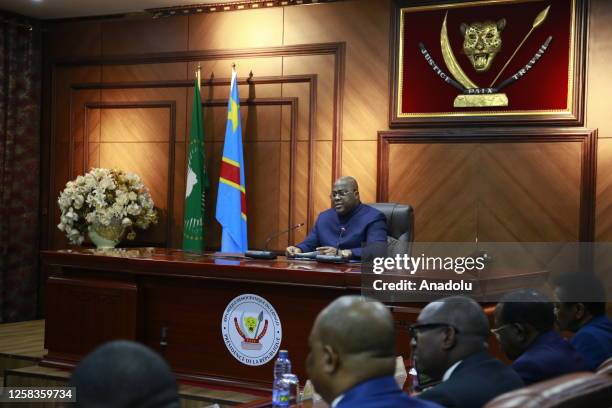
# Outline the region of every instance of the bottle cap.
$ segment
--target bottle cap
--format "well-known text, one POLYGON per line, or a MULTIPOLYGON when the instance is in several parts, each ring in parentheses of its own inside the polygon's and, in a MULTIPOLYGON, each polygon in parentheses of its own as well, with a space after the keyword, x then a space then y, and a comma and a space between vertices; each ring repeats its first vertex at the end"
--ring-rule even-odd
POLYGON ((279 353, 279 357, 284 357, 284 358, 288 357, 288 350, 280 350, 279 353))

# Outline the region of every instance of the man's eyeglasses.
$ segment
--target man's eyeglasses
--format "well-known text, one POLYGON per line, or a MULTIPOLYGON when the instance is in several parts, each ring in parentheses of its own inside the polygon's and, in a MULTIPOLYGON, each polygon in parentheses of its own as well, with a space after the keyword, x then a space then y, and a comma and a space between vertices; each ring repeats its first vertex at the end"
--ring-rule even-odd
POLYGON ((341 190, 337 190, 339 191, 332 191, 330 195, 330 198, 334 199, 332 198, 338 197, 342 198, 350 194, 351 193, 353 193, 353 191, 341 190))
POLYGON ((508 327, 512 326, 514 324, 510 323, 509 324, 505 324, 497 328, 491 329, 490 332, 495 335, 497 339, 499 339, 501 335, 501 332, 508 327))
POLYGON ((451 328, 456 332, 454 333, 459 333, 459 330, 451 324, 441 323, 430 323, 426 324, 414 324, 408 327, 408 332, 410 336, 415 340, 421 332, 425 331, 430 330, 438 328, 451 328))

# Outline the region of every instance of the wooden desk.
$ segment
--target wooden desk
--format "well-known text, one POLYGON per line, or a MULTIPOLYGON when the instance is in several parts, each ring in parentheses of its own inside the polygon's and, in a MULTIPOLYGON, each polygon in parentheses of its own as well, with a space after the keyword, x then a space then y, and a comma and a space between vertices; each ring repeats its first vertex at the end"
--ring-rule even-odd
MULTIPOLYGON (((294 370, 301 380, 307 379, 304 362, 308 352, 307 338, 318 312, 338 296, 361 293, 361 276, 359 266, 354 264, 338 265, 280 259, 273 261, 219 258, 208 255, 196 255, 177 250, 155 248, 104 250, 89 249, 42 251, 41 256, 44 263, 53 267, 46 283, 46 315, 45 346, 49 351, 40 364, 48 366, 71 368, 85 355, 103 342, 120 338, 138 341, 161 353, 180 379, 259 389, 270 389, 273 370, 273 361, 261 366, 247 366, 235 359, 226 348, 221 333, 221 321, 224 310, 230 301, 241 294, 257 294, 271 303, 278 313, 282 323, 282 348, 288 349, 294 370), (160 344, 165 327, 167 346, 160 344)), ((391 306, 396 321, 398 350, 406 359, 409 355, 409 339, 405 328, 414 322, 423 304, 391 306)))
POLYGON ((46 319, 45 346, 49 351, 42 361, 43 366, 72 367, 86 354, 105 341, 121 338, 139 341, 163 354, 179 378, 258 388, 270 388, 274 361, 254 367, 241 364, 228 352, 221 335, 221 319, 225 308, 232 299, 241 294, 252 293, 264 297, 274 306, 281 319, 283 331, 281 348, 288 348, 296 372, 300 378, 306 378, 304 361, 308 351, 307 340, 315 316, 330 302, 341 295, 360 293, 359 265, 325 265, 304 261, 288 261, 283 258, 276 261, 222 259, 204 255, 194 255, 178 250, 156 249, 129 249, 107 252, 87 249, 42 252, 42 262, 57 267, 46 280, 46 319), (166 330, 167 347, 160 346, 163 326, 166 330))

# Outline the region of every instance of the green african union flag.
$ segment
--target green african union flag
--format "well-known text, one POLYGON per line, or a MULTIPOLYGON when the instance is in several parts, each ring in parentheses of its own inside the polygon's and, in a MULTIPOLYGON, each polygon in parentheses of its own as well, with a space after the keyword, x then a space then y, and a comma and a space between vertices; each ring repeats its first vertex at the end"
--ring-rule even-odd
POLYGON ((202 251, 204 248, 204 241, 203 237, 204 231, 205 197, 206 190, 210 187, 205 165, 204 136, 200 90, 200 77, 199 70, 196 74, 190 132, 189 138, 185 201, 184 212, 183 249, 193 251, 202 251))

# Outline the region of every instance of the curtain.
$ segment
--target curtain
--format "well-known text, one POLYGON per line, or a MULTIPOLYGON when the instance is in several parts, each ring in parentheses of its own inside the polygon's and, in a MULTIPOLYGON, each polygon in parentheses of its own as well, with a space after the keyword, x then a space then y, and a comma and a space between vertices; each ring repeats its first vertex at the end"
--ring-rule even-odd
POLYGON ((38 263, 38 245, 40 226, 39 206, 40 184, 40 117, 41 51, 40 31, 38 27, 17 17, 0 14, 0 322, 6 322, 35 319, 37 311, 38 263))

